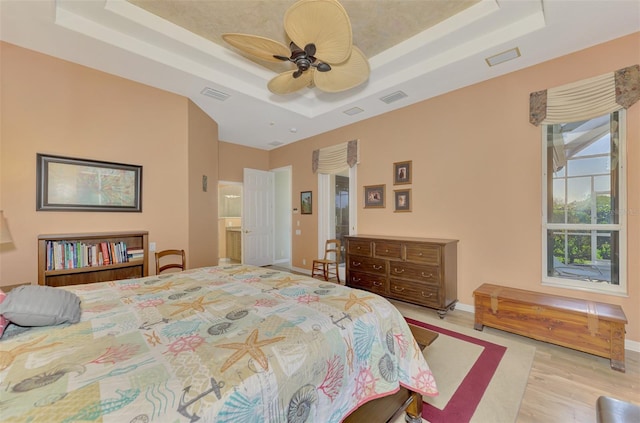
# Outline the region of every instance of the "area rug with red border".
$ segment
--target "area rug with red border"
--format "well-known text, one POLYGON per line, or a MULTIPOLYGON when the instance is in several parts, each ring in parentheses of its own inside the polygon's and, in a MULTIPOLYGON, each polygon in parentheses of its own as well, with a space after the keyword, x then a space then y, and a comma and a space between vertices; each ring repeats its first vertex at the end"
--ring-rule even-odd
POLYGON ((535 353, 535 348, 516 341, 459 326, 438 318, 434 311, 394 301, 394 303, 410 323, 421 326, 438 333, 439 337, 423 351, 434 375, 440 394, 436 397, 424 397, 422 418, 431 423, 486 423, 515 423, 535 353))

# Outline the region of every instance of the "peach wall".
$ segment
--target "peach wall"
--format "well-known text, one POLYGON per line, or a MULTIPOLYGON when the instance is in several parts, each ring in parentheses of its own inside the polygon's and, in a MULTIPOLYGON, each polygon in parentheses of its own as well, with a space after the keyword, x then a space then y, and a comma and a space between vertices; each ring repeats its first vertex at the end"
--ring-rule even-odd
POLYGON ((218 230, 217 226, 218 206, 217 184, 218 178, 218 125, 193 103, 189 101, 189 146, 188 150, 189 192, 189 242, 188 249, 189 253, 187 267, 191 268, 218 265, 218 230), (207 183, 206 192, 203 185, 203 176, 207 176, 207 183))
MULTIPOLYGON (((188 250, 197 247, 189 241, 190 195, 189 187, 191 148, 200 148, 198 139, 204 135, 188 135, 202 125, 208 139, 214 136, 213 126, 200 116, 195 123, 188 118, 194 111, 186 98, 5 43, 0 43, 1 64, 0 202, 15 242, 0 249, 0 286, 28 282, 35 283, 37 279, 37 238, 39 234, 113 231, 126 230, 148 230, 152 241, 160 248, 183 246, 188 250), (142 213, 60 212, 35 212, 36 167, 35 163, 36 153, 41 153, 143 165, 142 213)), ((211 230, 210 239, 218 238, 215 224, 211 230)), ((150 257, 150 269, 153 274, 154 262, 150 257)), ((216 202, 215 181, 212 202, 216 202)), ((211 219, 214 223, 218 213, 212 213, 211 219)))
MULTIPOLYGON (((358 185, 361 193, 364 185, 386 184, 387 204, 386 209, 364 209, 359 194, 358 233, 365 234, 458 238, 458 296, 461 303, 471 305, 473 289, 486 282, 622 305, 628 319, 627 340, 640 341, 640 116, 640 104, 635 104, 627 113, 628 269, 629 297, 610 296, 541 286, 541 129, 528 123, 529 93, 613 71, 640 62, 640 32, 623 38, 462 89, 290 145, 271 151, 270 168, 293 164, 293 197, 310 188, 317 195, 317 179, 310 168, 312 150, 358 138, 361 143, 361 162, 358 168, 358 185), (413 204, 411 213, 394 213, 391 200, 393 193, 392 166, 395 161, 413 160, 413 184, 405 187, 412 189, 413 204)), ((293 242, 293 266, 302 267, 301 260, 316 254, 317 238, 316 209, 309 219, 301 219, 302 236, 295 236, 293 242)), ((294 215, 294 221, 308 216, 294 215)))
POLYGON ((267 151, 225 142, 219 142, 219 180, 229 182, 243 182, 243 168, 249 168, 260 170, 269 170, 269 152, 267 151))

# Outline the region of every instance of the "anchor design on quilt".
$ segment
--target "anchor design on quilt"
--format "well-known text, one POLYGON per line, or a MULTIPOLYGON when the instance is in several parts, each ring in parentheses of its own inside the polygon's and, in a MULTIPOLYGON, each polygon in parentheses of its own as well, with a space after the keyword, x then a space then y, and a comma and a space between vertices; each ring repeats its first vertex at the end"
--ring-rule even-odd
POLYGON ((210 379, 211 384, 211 388, 204 391, 194 397, 190 400, 185 402, 185 398, 191 389, 191 385, 184 388, 177 411, 182 415, 190 419, 191 423, 198 421, 201 418, 196 413, 190 414, 187 409, 190 406, 203 398, 212 392, 215 393, 218 400, 221 399, 221 391, 220 389, 224 387, 225 383, 222 381, 218 383, 212 376, 210 379))
POLYGON ((164 318, 160 320, 152 323, 150 323, 146 321, 140 326, 139 327, 140 330, 148 330, 152 328, 150 327, 163 323, 168 323, 170 319, 164 318))
POLYGON ((345 312, 342 312, 342 316, 340 318, 336 319, 334 315, 330 315, 333 324, 344 330, 345 328, 343 324, 341 322, 346 319, 352 321, 351 315, 345 312))

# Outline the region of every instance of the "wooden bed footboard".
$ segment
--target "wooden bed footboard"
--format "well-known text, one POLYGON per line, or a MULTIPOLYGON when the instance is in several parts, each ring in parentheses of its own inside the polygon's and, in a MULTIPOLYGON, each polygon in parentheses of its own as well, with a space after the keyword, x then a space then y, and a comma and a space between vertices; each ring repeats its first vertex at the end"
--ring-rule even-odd
POLYGON ((343 422, 346 423, 352 423, 373 422, 386 423, 401 412, 406 412, 406 421, 410 423, 422 423, 422 405, 423 407, 422 397, 420 394, 401 387, 399 391, 394 394, 374 400, 364 404, 348 416, 343 422))

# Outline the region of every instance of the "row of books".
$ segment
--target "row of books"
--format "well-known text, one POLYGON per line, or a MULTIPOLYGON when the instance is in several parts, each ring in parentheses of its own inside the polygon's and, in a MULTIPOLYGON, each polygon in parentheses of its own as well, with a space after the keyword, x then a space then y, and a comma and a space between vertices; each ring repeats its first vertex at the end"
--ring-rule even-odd
POLYGON ((144 249, 132 249, 128 250, 125 242, 105 242, 89 244, 79 241, 46 241, 46 266, 47 270, 56 270, 108 265, 128 262, 132 260, 142 260, 144 257, 144 249))

